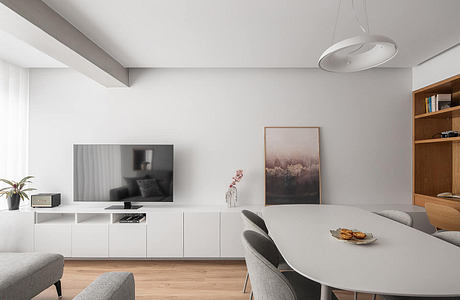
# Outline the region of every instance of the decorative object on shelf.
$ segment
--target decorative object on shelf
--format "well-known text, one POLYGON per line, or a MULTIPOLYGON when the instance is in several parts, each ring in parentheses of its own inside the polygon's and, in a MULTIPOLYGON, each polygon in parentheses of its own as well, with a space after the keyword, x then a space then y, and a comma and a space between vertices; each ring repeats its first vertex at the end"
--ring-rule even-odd
POLYGON ((364 34, 345 39, 334 44, 337 26, 340 14, 341 0, 339 0, 337 14, 333 31, 332 41, 333 45, 326 49, 319 59, 318 64, 319 68, 327 71, 336 72, 356 72, 372 68, 380 65, 390 60, 396 55, 398 51, 396 43, 391 39, 385 36, 372 34, 369 33, 369 22, 367 13, 366 0, 362 0, 362 4, 365 16, 365 25, 362 24, 355 7, 355 0, 351 0, 352 7, 354 14, 356 20, 364 34))
POLYGON ((265 201, 266 205, 286 204, 321 204, 320 160, 319 139, 319 127, 265 127, 265 201))
POLYGON ((459 135, 460 134, 456 131, 448 130, 449 131, 445 131, 441 132, 441 138, 458 137, 459 135))
POLYGON ((0 179, 0 181, 10 186, 0 189, 0 196, 4 195, 7 199, 9 210, 19 210, 19 203, 21 199, 24 200, 25 198, 29 200, 29 196, 25 193, 30 191, 37 190, 34 188, 25 188, 27 184, 32 182, 29 179, 33 178, 33 176, 26 176, 18 182, 13 181, 5 179, 0 179))
POLYGON ((450 199, 449 198, 453 199, 460 200, 460 195, 451 193, 452 192, 442 192, 444 193, 440 193, 435 196, 438 197, 442 198, 446 198, 450 199))
POLYGON ((31 207, 38 208, 42 207, 43 208, 50 208, 59 206, 61 203, 61 194, 59 193, 39 193, 41 194, 31 195, 31 207))
POLYGON ((236 175, 232 178, 232 182, 229 186, 228 190, 226 193, 226 202, 228 207, 236 207, 237 205, 237 191, 236 184, 242 179, 243 175, 243 170, 236 170, 236 175))

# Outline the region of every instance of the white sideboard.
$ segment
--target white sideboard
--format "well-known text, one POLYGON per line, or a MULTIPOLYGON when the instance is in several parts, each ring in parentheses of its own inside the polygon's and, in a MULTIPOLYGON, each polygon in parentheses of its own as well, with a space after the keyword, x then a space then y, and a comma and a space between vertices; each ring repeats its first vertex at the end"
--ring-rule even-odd
POLYGON ((136 210, 105 210, 104 206, 94 207, 78 205, 68 205, 54 208, 43 208, 37 209, 27 208, 16 211, 0 211, 0 252, 26 252, 31 251, 59 253, 68 258, 115 259, 161 259, 165 258, 184 259, 219 259, 223 258, 240 259, 244 256, 241 241, 242 224, 240 212, 244 208, 260 214, 262 206, 230 208, 207 206, 175 206, 171 205, 146 207, 136 210), (119 219, 126 214, 136 214, 141 213, 146 215, 145 221, 138 224, 119 223, 119 219))

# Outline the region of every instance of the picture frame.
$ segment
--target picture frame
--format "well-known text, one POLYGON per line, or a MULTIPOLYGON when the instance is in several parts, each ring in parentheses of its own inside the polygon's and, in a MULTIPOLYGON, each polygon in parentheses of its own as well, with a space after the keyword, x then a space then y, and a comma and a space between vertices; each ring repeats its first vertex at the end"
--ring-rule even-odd
POLYGON ((320 127, 279 127, 268 126, 264 128, 264 163, 265 205, 294 204, 322 204, 321 181, 320 154, 320 127))

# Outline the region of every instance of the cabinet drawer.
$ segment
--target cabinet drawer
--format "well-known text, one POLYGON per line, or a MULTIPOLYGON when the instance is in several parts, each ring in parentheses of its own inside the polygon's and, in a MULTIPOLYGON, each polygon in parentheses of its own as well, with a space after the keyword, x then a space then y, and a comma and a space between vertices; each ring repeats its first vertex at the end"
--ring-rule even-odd
POLYGON ((146 258, 146 224, 110 224, 109 227, 109 257, 131 257, 146 258))
POLYGON ((71 224, 35 224, 35 252, 42 252, 57 253, 61 254, 65 257, 72 257, 71 246, 71 224))
POLYGON ((243 227, 240 212, 221 212, 221 234, 220 238, 221 242, 221 257, 228 257, 237 258, 244 257, 243 247, 241 242, 241 238, 243 227))
POLYGON ((72 227, 72 257, 108 257, 108 225, 97 225, 77 224, 73 224, 72 227))
POLYGON ((220 216, 219 212, 184 212, 184 257, 197 257, 201 258, 214 257, 219 257, 220 255, 219 235, 220 231, 220 216))
POLYGON ((183 212, 173 212, 171 213, 148 213, 147 236, 147 257, 183 257, 183 212))

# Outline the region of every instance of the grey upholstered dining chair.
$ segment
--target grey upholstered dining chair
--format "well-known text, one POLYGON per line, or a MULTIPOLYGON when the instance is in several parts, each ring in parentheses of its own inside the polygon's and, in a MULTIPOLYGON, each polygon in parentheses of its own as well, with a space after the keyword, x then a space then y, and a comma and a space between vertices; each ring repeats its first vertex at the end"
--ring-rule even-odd
POLYGON ((265 222, 260 216, 253 212, 248 210, 242 210, 241 213, 241 217, 243 221, 243 231, 246 230, 251 230, 257 232, 266 237, 269 238, 268 231, 265 222))
MULTIPOLYGON (((258 215, 251 211, 247 210, 241 210, 241 216, 243 223, 243 230, 251 230, 256 232, 262 235, 268 239, 270 239, 266 225, 264 220, 258 215)), ((283 257, 279 254, 280 258, 278 268, 282 271, 292 271, 292 269, 285 261, 283 257)), ((247 292, 246 291, 249 277, 249 272, 247 272, 245 278, 243 289, 243 293, 247 292)))
POLYGON ((383 211, 377 212, 375 213, 379 215, 395 221, 408 226, 412 227, 413 223, 413 220, 411 216, 407 213, 402 211, 396 210, 385 210, 383 211))
POLYGON ((434 233, 433 232, 433 236, 437 237, 450 243, 460 247, 460 231, 439 231, 434 233))
MULTIPOLYGON (((279 254, 277 248, 272 240, 257 232, 249 230, 245 230, 242 235, 242 242, 244 247, 246 263, 250 274, 254 298, 257 300, 299 300, 320 299, 321 289, 320 284, 310 280, 295 272, 286 272, 282 273, 277 267, 279 262, 279 254)), ((333 294, 331 299, 336 299, 333 294)))

